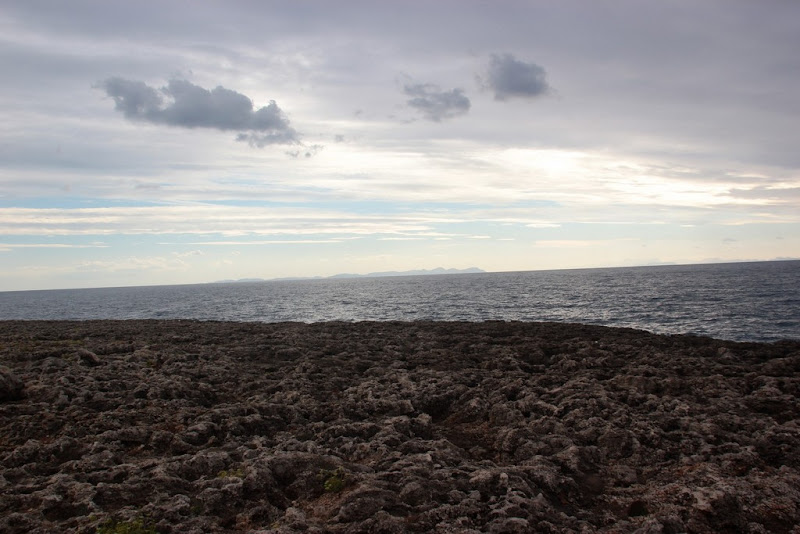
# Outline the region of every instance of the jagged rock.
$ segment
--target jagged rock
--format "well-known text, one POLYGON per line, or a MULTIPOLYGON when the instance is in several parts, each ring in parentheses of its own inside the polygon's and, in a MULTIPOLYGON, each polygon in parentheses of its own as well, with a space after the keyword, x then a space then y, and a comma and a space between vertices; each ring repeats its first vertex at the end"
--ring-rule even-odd
POLYGON ((92 367, 98 366, 103 364, 103 361, 95 353, 83 348, 77 350, 76 354, 77 354, 81 362, 85 365, 92 367))
POLYGON ((663 533, 735 531, 791 533, 800 510, 800 343, 751 344, 587 326, 532 323, 396 323, 246 324, 182 321, 0 322, 0 376, 17 395, 0 406, 0 532, 93 532, 107 520, 130 524, 142 518, 159 532, 216 533, 242 532, 331 533, 364 532, 576 532, 663 533))

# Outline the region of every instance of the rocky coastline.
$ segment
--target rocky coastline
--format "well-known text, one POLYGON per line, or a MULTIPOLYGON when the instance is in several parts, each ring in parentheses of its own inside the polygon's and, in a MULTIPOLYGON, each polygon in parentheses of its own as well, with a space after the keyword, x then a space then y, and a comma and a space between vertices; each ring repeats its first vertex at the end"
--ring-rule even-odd
POLYGON ((506 322, 241 323, 137 320, 133 321, 0 321, 0 533, 211 533, 594 532, 635 533, 800 532, 800 342, 739 343, 692 336, 663 336, 635 330, 570 324, 506 322))

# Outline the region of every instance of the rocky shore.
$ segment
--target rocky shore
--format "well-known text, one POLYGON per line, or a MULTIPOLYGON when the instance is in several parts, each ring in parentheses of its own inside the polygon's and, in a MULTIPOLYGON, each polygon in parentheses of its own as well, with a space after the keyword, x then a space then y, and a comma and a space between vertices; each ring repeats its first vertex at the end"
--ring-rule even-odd
POLYGON ((0 322, 0 533, 209 533, 594 532, 637 533, 800 532, 800 342, 748 344, 688 336, 659 336, 640 331, 566 324, 394 322, 369 323, 269 324, 166 321, 0 322))

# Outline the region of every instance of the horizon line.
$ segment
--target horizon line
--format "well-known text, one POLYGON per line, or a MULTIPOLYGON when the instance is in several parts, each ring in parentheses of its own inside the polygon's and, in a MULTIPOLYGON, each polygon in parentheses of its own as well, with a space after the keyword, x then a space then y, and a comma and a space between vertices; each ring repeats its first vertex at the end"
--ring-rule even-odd
POLYGON ((708 265, 721 265, 747 263, 767 263, 800 261, 800 258, 788 257, 763 260, 746 259, 740 260, 727 260, 721 261, 715 260, 683 263, 679 262, 664 262, 635 265, 613 265, 594 267, 574 267, 496 271, 486 271, 478 267, 471 267, 463 269, 437 267, 432 269, 415 269, 404 271, 398 271, 394 274, 380 274, 384 273, 392 273, 396 271, 385 271, 363 274, 339 273, 327 276, 323 275, 304 277, 282 277, 263 279, 250 277, 206 282, 199 282, 172 284, 154 284, 111 286, 98 286, 5 290, 0 290, 0 294, 5 293, 88 290, 167 287, 201 285, 226 285, 240 283, 318 282, 325 281, 348 280, 366 278, 387 278, 466 275, 564 271, 669 267, 708 265), (431 272, 439 270, 455 272, 431 272), (420 271, 418 274, 409 274, 420 271))

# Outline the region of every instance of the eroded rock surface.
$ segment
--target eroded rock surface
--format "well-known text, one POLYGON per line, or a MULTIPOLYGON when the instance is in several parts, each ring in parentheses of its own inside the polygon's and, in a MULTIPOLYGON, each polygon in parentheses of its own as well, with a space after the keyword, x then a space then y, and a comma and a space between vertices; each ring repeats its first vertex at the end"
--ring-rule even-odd
POLYGON ((800 509, 800 343, 744 344, 687 336, 658 336, 639 331, 575 325, 531 323, 385 323, 251 324, 179 321, 5 322, 0 322, 0 531, 10 533, 95 532, 100 525, 137 523, 165 533, 266 532, 637 532, 641 533, 796 532, 800 509))

